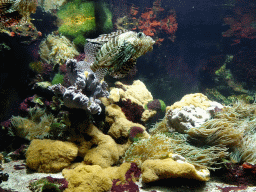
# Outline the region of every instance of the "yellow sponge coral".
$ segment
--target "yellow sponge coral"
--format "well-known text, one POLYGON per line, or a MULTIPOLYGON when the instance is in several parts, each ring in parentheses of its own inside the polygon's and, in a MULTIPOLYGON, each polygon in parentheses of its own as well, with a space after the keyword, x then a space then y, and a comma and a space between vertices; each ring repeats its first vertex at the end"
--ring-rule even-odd
POLYGON ((155 181, 162 179, 173 178, 183 178, 194 179, 202 181, 208 181, 210 177, 210 173, 208 169, 199 169, 197 170, 194 165, 191 164, 186 162, 181 162, 175 161, 171 158, 169 158, 160 160, 159 159, 153 160, 146 160, 142 165, 142 181, 146 183, 152 182, 155 181))
POLYGON ((29 168, 37 171, 38 172, 58 172, 62 170, 63 168, 68 167, 71 163, 76 157, 78 152, 78 149, 76 145, 70 142, 56 141, 45 139, 44 140, 34 139, 31 143, 26 153, 26 164, 29 168))
POLYGON ((75 169, 65 169, 61 172, 67 180, 69 184, 68 183, 68 188, 64 191, 67 192, 103 192, 111 190, 113 178, 114 179, 119 179, 120 181, 124 181, 125 179, 125 173, 130 169, 131 165, 130 163, 125 163, 118 167, 111 167, 103 169, 103 168, 98 165, 86 165, 82 164, 78 165, 75 169))
POLYGON ((167 107, 166 110, 167 112, 170 109, 182 108, 184 106, 194 105, 195 107, 199 107, 203 109, 206 109, 211 106, 211 102, 204 94, 200 93, 196 93, 194 94, 188 94, 183 97, 180 101, 176 102, 171 106, 167 107))
POLYGON ((99 165, 104 168, 109 167, 114 164, 119 160, 119 154, 118 150, 117 145, 113 139, 108 135, 103 134, 98 128, 93 125, 91 125, 88 131, 88 135, 92 137, 93 138, 91 142, 92 144, 96 146, 96 147, 89 149, 87 153, 85 154, 84 161, 86 164, 93 165, 99 165))

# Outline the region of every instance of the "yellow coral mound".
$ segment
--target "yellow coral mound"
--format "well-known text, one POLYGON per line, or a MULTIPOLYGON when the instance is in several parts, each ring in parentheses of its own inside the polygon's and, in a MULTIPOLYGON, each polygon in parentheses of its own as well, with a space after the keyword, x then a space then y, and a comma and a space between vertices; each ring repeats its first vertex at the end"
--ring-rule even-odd
POLYGON ((103 169, 103 168, 97 165, 87 165, 81 164, 76 167, 76 168, 69 170, 71 169, 64 169, 62 172, 64 176, 67 180, 69 184, 68 183, 68 188, 64 191, 67 192, 104 192, 110 190, 112 186, 112 183, 113 179, 120 179, 121 181, 125 181, 125 173, 130 169, 131 165, 131 164, 127 163, 123 163, 120 167, 111 167, 103 169))
POLYGON ((182 108, 184 106, 194 105, 195 107, 199 107, 203 109, 206 109, 211 106, 210 103, 211 102, 204 94, 200 93, 196 93, 194 94, 190 94, 183 96, 181 100, 177 102, 175 102, 172 106, 168 106, 166 109, 167 112, 170 109, 182 108))
POLYGON ((102 132, 98 130, 96 126, 91 125, 87 134, 93 138, 91 142, 92 144, 96 146, 96 147, 89 149, 87 153, 85 154, 84 161, 86 164, 93 165, 99 165, 104 168, 109 167, 114 164, 119 160, 119 152, 117 146, 117 145, 113 139, 108 135, 103 134, 102 132))
POLYGON ((194 179, 202 181, 208 181, 210 178, 210 174, 209 170, 205 169, 196 169, 195 166, 189 163, 185 162, 181 162, 175 161, 171 158, 166 158, 168 159, 158 160, 160 159, 154 160, 146 160, 142 165, 142 181, 146 183, 152 182, 155 181, 162 179, 173 178, 183 178, 194 179))
POLYGON ((26 153, 26 164, 30 169, 35 170, 39 172, 58 172, 62 170, 63 168, 68 167, 71 163, 76 157, 78 152, 78 147, 74 144, 69 142, 57 141, 47 139, 41 140, 38 139, 34 139, 31 143, 26 153))

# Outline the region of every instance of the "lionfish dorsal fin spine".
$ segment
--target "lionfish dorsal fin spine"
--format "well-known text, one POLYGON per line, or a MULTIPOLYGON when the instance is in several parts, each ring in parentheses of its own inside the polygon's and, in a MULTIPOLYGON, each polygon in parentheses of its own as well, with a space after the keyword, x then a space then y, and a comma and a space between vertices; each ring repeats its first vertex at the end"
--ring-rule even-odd
POLYGON ((103 34, 98 37, 99 38, 91 39, 87 39, 87 41, 92 42, 103 44, 111 40, 112 40, 112 39, 117 37, 123 33, 128 32, 128 30, 124 30, 126 29, 122 30, 119 30, 115 32, 113 32, 109 34, 103 34))

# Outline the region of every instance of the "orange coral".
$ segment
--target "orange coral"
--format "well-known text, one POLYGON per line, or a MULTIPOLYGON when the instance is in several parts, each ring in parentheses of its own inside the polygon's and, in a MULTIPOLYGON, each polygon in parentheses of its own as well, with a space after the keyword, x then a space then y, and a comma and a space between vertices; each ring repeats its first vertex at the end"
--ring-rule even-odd
POLYGON ((117 23, 117 28, 121 29, 136 30, 141 30, 145 35, 153 37, 154 35, 154 39, 160 46, 160 43, 165 39, 161 37, 160 36, 164 33, 169 35, 168 39, 174 41, 175 37, 175 32, 177 31, 178 25, 176 19, 176 15, 174 10, 170 10, 168 16, 165 18, 161 12, 165 11, 164 10, 161 6, 161 0, 156 0, 153 4, 153 8, 146 8, 145 12, 139 13, 139 12, 138 8, 133 5, 131 6, 129 15, 121 18, 120 17, 117 23), (164 18, 164 19, 158 19, 160 18, 164 18))

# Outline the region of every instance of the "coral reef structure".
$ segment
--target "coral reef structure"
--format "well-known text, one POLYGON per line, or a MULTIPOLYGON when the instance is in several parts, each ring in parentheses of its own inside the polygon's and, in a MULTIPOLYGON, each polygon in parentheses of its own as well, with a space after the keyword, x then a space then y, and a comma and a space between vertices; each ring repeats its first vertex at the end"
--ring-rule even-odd
MULTIPOLYGON (((109 98, 109 102, 118 104, 118 103, 122 104, 129 103, 131 100, 131 104, 136 104, 142 107, 137 107, 142 113, 140 121, 145 122, 156 114, 156 111, 148 110, 144 110, 143 112, 143 108, 149 101, 153 100, 152 94, 149 92, 144 83, 139 80, 135 80, 132 85, 126 85, 120 82, 116 82, 115 84, 115 88, 112 88, 110 92, 109 98)), ((128 112, 130 111, 127 109, 123 109, 128 112)), ((126 106, 129 107, 129 106, 130 105, 126 106)))
MULTIPOLYGON (((115 104, 111 104, 106 107, 106 121, 109 125, 110 127, 108 131, 108 134, 113 137, 116 141, 123 140, 124 140, 128 141, 130 129, 134 128, 135 126, 137 130, 145 130, 141 133, 140 137, 141 136, 140 138, 149 138, 149 134, 145 131, 146 129, 144 126, 138 123, 134 123, 134 122, 128 120, 123 112, 119 106, 115 104)), ((128 142, 129 145, 132 144, 128 142)))

